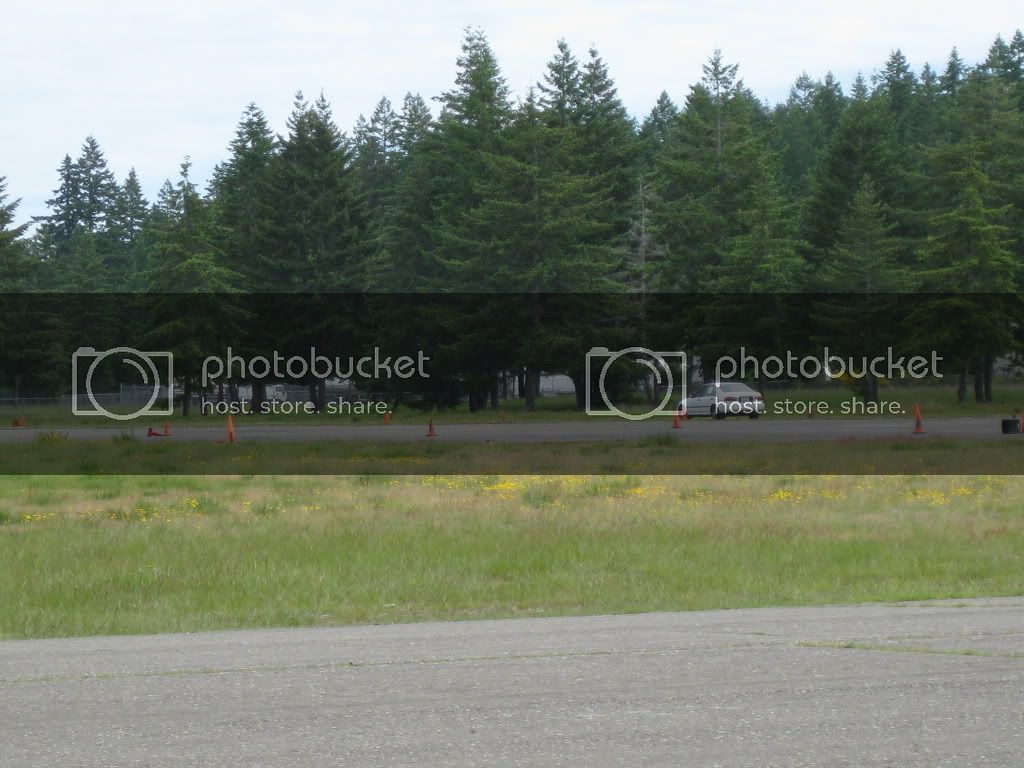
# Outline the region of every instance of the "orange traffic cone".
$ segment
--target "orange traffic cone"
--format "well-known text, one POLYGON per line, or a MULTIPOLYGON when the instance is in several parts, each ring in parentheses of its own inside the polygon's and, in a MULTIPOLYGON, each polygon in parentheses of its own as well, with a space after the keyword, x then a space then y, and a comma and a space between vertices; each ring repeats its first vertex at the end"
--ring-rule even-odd
POLYGON ((435 430, 432 419, 429 421, 427 435, 428 438, 437 436, 437 432, 435 430))
POLYGON ((915 413, 915 426, 913 434, 926 434, 923 425, 920 404, 915 404, 914 415, 915 413))
POLYGON ((236 433, 232 415, 228 413, 226 423, 227 439, 229 443, 234 443, 236 440, 236 433))
POLYGON ((171 436, 171 431, 169 423, 170 422, 165 420, 163 427, 163 431, 162 436, 171 436))
POLYGON ((12 421, 12 428, 24 428, 26 423, 25 417, 20 417, 12 421))
POLYGON ((385 425, 390 425, 391 423, 391 413, 392 412, 388 411, 384 413, 383 420, 385 425))
POLYGON ((508 423, 508 416, 507 412, 502 411, 501 414, 500 419, 502 424, 508 423))
POLYGON ((681 428, 682 416, 680 411, 676 411, 673 415, 672 428, 677 429, 681 428))

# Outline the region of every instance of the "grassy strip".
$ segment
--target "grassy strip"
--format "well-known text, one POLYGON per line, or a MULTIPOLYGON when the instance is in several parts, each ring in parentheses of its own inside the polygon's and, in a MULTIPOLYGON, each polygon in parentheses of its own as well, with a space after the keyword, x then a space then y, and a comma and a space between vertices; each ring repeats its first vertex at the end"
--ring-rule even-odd
POLYGON ((13 638, 518 616, 585 614, 776 605, 798 605, 1020 594, 1024 587, 1024 487, 1012 478, 830 477, 392 477, 2 477, 0 485, 0 637, 13 638))
POLYGON ((30 445, 0 445, 0 474, 298 474, 321 475, 344 474, 804 474, 1020 474, 1024 468, 1024 438, 1008 437, 996 440, 954 440, 923 437, 876 440, 791 443, 692 442, 667 434, 638 441, 536 444, 335 441, 226 444, 138 440, 119 437, 107 442, 75 442, 56 433, 30 445))

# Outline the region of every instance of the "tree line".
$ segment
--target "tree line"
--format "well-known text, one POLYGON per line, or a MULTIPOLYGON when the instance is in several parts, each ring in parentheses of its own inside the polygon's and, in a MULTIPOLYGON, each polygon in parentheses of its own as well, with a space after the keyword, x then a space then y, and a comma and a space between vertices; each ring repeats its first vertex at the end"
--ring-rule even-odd
MULTIPOLYGON (((679 104, 665 91, 642 121, 632 118, 619 97, 608 66, 595 49, 580 58, 561 40, 535 87, 515 101, 484 33, 467 29, 452 88, 437 98, 437 115, 423 97, 410 93, 397 109, 385 98, 347 134, 339 129, 326 99, 297 96, 284 133, 277 136, 257 105, 249 105, 206 190, 195 185, 186 160, 177 179, 164 184, 155 202, 149 203, 133 170, 122 183, 115 179, 95 138, 87 138, 76 160, 67 155, 58 168, 59 183, 34 227, 14 226, 16 206, 0 180, 0 289, 8 291, 195 292, 566 292, 744 294, 847 292, 879 297, 857 309, 856 324, 862 334, 885 334, 887 295, 912 292, 937 294, 918 319, 957 351, 958 365, 990 391, 994 359, 1015 349, 1017 320, 1000 301, 998 311, 942 293, 1013 293, 1021 286, 1024 251, 1024 34, 996 38, 985 60, 969 66, 954 49, 944 66, 915 72, 898 49, 869 79, 859 75, 846 89, 832 76, 797 78, 786 101, 769 107, 745 86, 737 66, 716 50, 679 104)), ((769 316, 752 319, 763 337, 779 337, 769 316)), ((464 327, 465 339, 500 331, 464 327)))

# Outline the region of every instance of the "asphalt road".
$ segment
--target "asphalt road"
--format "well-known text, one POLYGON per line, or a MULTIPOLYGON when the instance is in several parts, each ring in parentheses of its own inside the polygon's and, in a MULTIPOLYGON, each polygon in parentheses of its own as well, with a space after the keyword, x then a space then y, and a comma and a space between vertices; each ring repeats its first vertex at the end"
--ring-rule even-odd
MULTIPOLYGON (((681 429, 671 429, 670 420, 627 421, 612 417, 594 417, 583 421, 438 425, 436 441, 482 443, 598 442, 628 440, 669 433, 679 440, 698 442, 799 442, 829 440, 886 439, 912 436, 915 421, 904 417, 845 419, 774 419, 769 416, 760 419, 732 418, 721 421, 699 418, 684 421, 681 429)), ((425 425, 398 425, 298 424, 238 425, 237 432, 238 441, 267 442, 327 441, 332 440, 409 441, 427 440, 425 425)), ((147 424, 143 423, 108 427, 57 429, 74 440, 108 440, 123 432, 131 432, 141 439, 210 442, 225 439, 224 427, 176 427, 171 438, 146 438, 147 424)), ((918 439, 949 438, 1024 440, 1024 436, 1001 435, 999 418, 989 417, 930 418, 924 422, 926 433, 918 439)), ((33 442, 39 432, 49 430, 0 428, 0 443, 23 444, 33 442)))
POLYGON ((11 642, 0 643, 0 766, 15 768, 158 766, 289 766, 666 766, 747 768, 1024 766, 1024 597, 884 606, 747 610, 561 619, 544 619, 11 642))

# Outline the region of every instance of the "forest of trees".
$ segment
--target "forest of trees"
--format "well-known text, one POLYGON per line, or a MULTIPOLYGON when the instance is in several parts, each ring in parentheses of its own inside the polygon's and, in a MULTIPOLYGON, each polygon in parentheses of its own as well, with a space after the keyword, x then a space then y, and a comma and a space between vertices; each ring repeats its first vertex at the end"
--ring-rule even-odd
POLYGON ((256 104, 245 109, 228 153, 204 192, 191 180, 187 161, 177 181, 165 183, 154 203, 146 200, 134 171, 119 184, 94 137, 87 138, 77 159, 67 155, 58 167, 59 183, 31 235, 13 225, 17 202, 0 186, 0 288, 8 290, 142 291, 304 290, 523 291, 650 290, 757 292, 816 290, 887 292, 918 290, 1012 291, 1019 285, 1024 253, 1024 35, 996 39, 985 61, 969 67, 954 50, 943 67, 915 72, 897 50, 869 80, 861 77, 844 89, 829 73, 821 81, 801 74, 786 101, 770 109, 745 87, 737 67, 716 51, 681 104, 664 92, 641 122, 626 113, 606 64, 594 49, 581 58, 560 41, 537 86, 515 104, 484 33, 467 31, 453 88, 438 98, 439 115, 418 95, 408 94, 398 110, 385 98, 346 135, 337 127, 326 99, 297 98, 284 135, 277 136, 256 104))
MULTIPOLYGON (((121 183, 113 175, 95 138, 87 138, 77 158, 64 157, 48 211, 30 226, 14 226, 17 202, 0 177, 0 292, 503 292, 720 293, 841 292, 885 296, 900 293, 1014 293, 1024 278, 1024 34, 996 38, 985 61, 968 65, 954 49, 945 64, 915 72, 898 49, 873 75, 842 86, 834 77, 798 76, 785 103, 769 107, 744 85, 738 68, 716 50, 681 102, 663 92, 648 115, 637 121, 623 106, 608 67, 595 49, 580 57, 560 41, 536 87, 515 102, 484 33, 467 29, 452 89, 438 97, 437 115, 422 96, 409 93, 398 108, 385 98, 347 134, 336 125, 327 99, 297 96, 283 136, 276 134, 257 104, 246 107, 227 154, 204 191, 191 179, 186 159, 177 180, 165 182, 155 202, 147 201, 134 171, 121 183)), ((964 367, 990 380, 993 358, 1013 350, 1016 318, 942 298, 917 319, 959 340, 964 367)))

